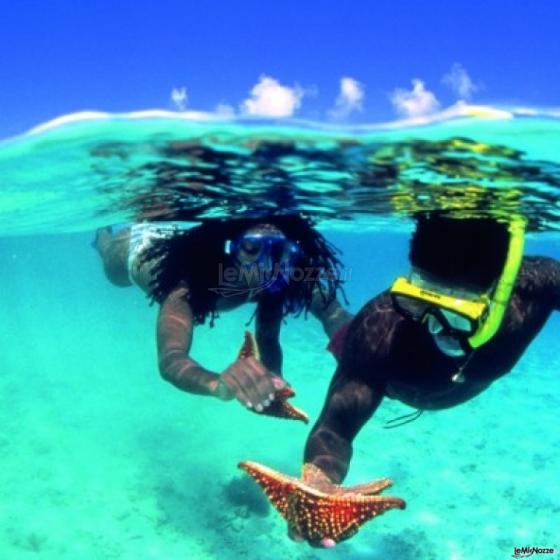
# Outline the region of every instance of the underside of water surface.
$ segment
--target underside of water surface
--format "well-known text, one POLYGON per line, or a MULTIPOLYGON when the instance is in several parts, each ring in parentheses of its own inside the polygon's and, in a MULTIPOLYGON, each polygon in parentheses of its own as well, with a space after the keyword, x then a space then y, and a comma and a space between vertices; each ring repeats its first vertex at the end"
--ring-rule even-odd
POLYGON ((182 119, 172 113, 156 117, 150 113, 138 116, 111 116, 67 119, 0 144, 0 235, 81 231, 109 223, 145 220, 171 220, 196 221, 209 218, 303 212, 336 229, 352 229, 358 220, 361 227, 399 229, 405 221, 421 213, 437 211, 460 217, 490 215, 503 220, 514 214, 527 218, 529 231, 557 231, 560 226, 560 163, 558 159, 560 136, 560 119, 516 116, 508 113, 506 118, 467 117, 402 128, 365 127, 351 129, 308 123, 219 122, 182 119))

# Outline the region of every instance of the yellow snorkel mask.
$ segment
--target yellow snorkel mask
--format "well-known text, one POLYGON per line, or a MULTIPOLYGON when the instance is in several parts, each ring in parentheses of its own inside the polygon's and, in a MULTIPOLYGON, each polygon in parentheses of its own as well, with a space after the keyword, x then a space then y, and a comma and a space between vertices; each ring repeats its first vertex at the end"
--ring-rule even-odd
POLYGON ((511 221, 508 229, 510 238, 506 261, 501 275, 491 295, 487 294, 463 298, 426 289, 403 277, 397 279, 390 290, 395 307, 404 315, 416 321, 424 322, 431 316, 435 317, 446 332, 459 336, 466 337, 471 350, 478 348, 488 342, 497 332, 501 324, 511 296, 523 257, 525 222, 521 217, 511 221))
POLYGON ((456 332, 465 335, 474 335, 487 313, 489 300, 484 294, 480 299, 466 299, 440 293, 418 286, 406 278, 401 277, 396 280, 391 289, 391 294, 396 308, 404 315, 416 321, 425 322, 429 315, 435 316, 447 331, 456 332))

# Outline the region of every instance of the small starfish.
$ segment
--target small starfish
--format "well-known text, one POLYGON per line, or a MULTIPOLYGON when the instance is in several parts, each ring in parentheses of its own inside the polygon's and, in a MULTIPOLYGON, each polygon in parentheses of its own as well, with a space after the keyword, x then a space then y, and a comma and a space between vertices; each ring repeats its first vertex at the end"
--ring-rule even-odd
POLYGON ((392 480, 383 479, 360 485, 346 488, 331 483, 323 472, 312 464, 304 465, 303 480, 290 477, 254 462, 244 461, 237 466, 244 470, 261 486, 271 503, 286 520, 290 531, 313 543, 329 541, 339 542, 353 536, 364 523, 390 509, 396 508, 404 509, 406 505, 402 499, 395 497, 388 497, 377 495, 392 484, 392 480), (314 479, 315 485, 311 486, 305 479, 314 479))
MULTIPOLYGON (((275 391, 274 398, 270 405, 263 409, 259 414, 263 414, 276 417, 293 419, 302 421, 307 424, 309 420, 307 413, 295 407, 286 400, 296 395, 295 392, 287 385, 282 389, 275 391)), ((260 361, 260 356, 258 347, 252 333, 246 330, 244 340, 237 359, 245 359, 249 357, 253 357, 260 361)))

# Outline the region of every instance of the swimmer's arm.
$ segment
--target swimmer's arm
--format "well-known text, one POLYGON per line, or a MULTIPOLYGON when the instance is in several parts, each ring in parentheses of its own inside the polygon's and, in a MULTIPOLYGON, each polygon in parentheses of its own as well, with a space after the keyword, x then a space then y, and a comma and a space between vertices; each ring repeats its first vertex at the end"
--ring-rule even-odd
POLYGON ((185 299, 186 288, 178 288, 169 294, 160 307, 157 323, 157 342, 159 370, 163 378, 178 388, 190 393, 206 395, 214 395, 217 390, 220 376, 203 368, 188 356, 192 342, 194 319, 190 305, 185 299))
POLYGON ((279 340, 283 314, 283 303, 281 299, 276 299, 269 298, 265 299, 261 299, 258 304, 255 318, 256 324, 256 330, 255 335, 260 354, 260 361, 266 368, 277 375, 282 376, 282 364, 283 358, 282 351, 279 340))
POLYGON ((560 311, 560 261, 547 257, 530 257, 531 266, 527 268, 525 275, 538 291, 537 293, 541 294, 546 303, 551 304, 554 310, 560 311))
POLYGON ((333 482, 338 484, 342 482, 347 473, 352 455, 352 443, 357 434, 374 413, 383 399, 384 391, 384 383, 378 382, 373 384, 367 383, 358 376, 350 375, 344 371, 344 364, 340 364, 329 388, 325 404, 320 416, 308 438, 305 449, 304 458, 305 463, 311 463, 321 469, 329 478, 333 482))
POLYGON ((551 277, 553 296, 552 300, 553 300, 554 309, 557 311, 560 311, 560 261, 552 259, 550 259, 550 264, 551 272, 550 270, 551 277))
POLYGON ((321 323, 325 332, 330 339, 338 332, 340 328, 351 321, 353 317, 351 313, 344 309, 336 298, 327 305, 325 305, 325 297, 321 292, 318 286, 316 285, 312 295, 310 311, 321 323))

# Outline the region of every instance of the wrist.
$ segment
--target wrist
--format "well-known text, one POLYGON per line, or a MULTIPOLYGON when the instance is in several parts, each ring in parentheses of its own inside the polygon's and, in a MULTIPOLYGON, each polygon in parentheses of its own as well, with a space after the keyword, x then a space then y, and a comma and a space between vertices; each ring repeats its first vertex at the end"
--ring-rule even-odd
POLYGON ((195 362, 188 360, 173 374, 163 376, 175 385, 182 390, 195 394, 213 395, 214 387, 217 383, 220 377, 217 373, 212 372, 202 367, 195 362))
POLYGON ((327 474, 327 473, 317 466, 312 463, 304 463, 302 470, 302 474, 301 478, 303 482, 316 489, 329 493, 333 491, 337 485, 333 481, 327 474))
POLYGON ((226 401, 232 400, 234 397, 233 393, 221 377, 218 375, 216 379, 211 382, 211 394, 215 397, 221 400, 226 401))

